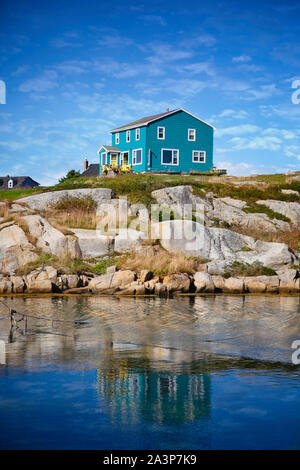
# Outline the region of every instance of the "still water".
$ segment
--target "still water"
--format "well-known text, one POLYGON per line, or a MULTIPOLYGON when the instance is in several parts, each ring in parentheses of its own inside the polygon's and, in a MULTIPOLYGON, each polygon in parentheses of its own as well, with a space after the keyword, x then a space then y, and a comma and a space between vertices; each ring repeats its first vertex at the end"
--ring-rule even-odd
POLYGON ((22 321, 17 330, 11 330, 7 309, 0 303, 0 449, 300 449, 300 367, 292 364, 292 342, 300 338, 300 297, 226 296, 186 296, 170 299, 148 298, 83 297, 57 297, 4 299, 9 306, 19 311, 46 319, 29 318, 26 332, 22 321))

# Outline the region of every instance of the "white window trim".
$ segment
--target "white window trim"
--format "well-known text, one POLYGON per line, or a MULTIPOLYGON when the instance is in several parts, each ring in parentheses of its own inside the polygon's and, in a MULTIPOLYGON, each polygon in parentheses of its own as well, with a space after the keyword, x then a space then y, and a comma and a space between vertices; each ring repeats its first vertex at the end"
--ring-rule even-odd
POLYGON ((130 130, 127 130, 126 133, 126 142, 129 143, 130 141, 130 130))
POLYGON ((136 128, 135 133, 135 137, 136 141, 139 141, 140 139, 140 128, 136 128))
POLYGON ((132 165, 141 165, 143 160, 143 149, 141 148, 137 148, 139 149, 133 149, 132 152, 132 165), (134 163, 134 158, 137 158, 133 156, 135 155, 134 154, 138 151, 140 150, 141 152, 141 162, 139 163, 134 163))
POLYGON ((188 129, 188 141, 196 141, 196 129, 188 129), (194 131, 194 138, 190 139, 190 131, 194 131))
MULTIPOLYGON (((172 149, 166 148, 162 148, 161 151, 161 165, 165 165, 178 166, 179 164, 179 149, 172 149), (178 153, 178 159, 177 163, 174 164, 174 163, 164 163, 163 160, 163 151, 166 151, 164 150, 171 151, 177 151, 178 153)), ((173 152, 172 154, 172 162, 173 162, 173 152)))
POLYGON ((118 145, 119 143, 119 133, 116 133, 115 138, 115 144, 118 145))
POLYGON ((107 152, 103 152, 101 155, 101 165, 106 165, 107 164, 107 152), (103 163, 103 158, 105 154, 105 161, 106 163, 103 163))
MULTIPOLYGON (((202 150, 193 150, 192 155, 192 162, 195 163, 199 163, 201 164, 206 163, 206 151, 202 150), (204 154, 204 161, 196 160, 194 158, 194 153, 197 152, 203 152, 204 154)), ((200 159, 200 156, 199 157, 200 159)))
POLYGON ((158 126, 157 129, 157 139, 160 140, 165 140, 165 127, 161 126, 158 126), (159 129, 163 129, 163 137, 159 137, 159 129))
POLYGON ((11 179, 9 180, 8 181, 8 189, 12 189, 13 187, 13 180, 11 179))

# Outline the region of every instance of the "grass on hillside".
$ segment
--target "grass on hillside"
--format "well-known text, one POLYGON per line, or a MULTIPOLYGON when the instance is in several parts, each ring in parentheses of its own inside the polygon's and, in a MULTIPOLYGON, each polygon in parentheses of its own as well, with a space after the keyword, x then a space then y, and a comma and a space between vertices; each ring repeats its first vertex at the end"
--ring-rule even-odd
POLYGON ((285 231, 269 232, 265 232, 261 230, 249 228, 245 229, 239 226, 231 226, 231 229, 238 233, 252 237, 257 240, 268 242, 272 242, 283 243, 287 244, 290 249, 294 251, 300 251, 300 229, 294 228, 292 226, 291 230, 285 231))
POLYGON ((156 252, 143 254, 142 257, 140 253, 132 253, 119 258, 117 265, 119 269, 127 269, 132 270, 138 273, 145 269, 152 271, 156 275, 165 275, 179 273, 183 273, 194 274, 198 269, 199 265, 207 261, 202 259, 193 257, 189 258, 180 253, 176 254, 171 254, 161 248, 156 252))

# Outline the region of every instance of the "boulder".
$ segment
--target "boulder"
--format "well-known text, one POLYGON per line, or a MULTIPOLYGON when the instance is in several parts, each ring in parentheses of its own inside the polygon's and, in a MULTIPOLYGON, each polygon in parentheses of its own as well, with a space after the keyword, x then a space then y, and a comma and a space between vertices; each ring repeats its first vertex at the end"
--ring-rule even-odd
POLYGON ((31 279, 26 282, 27 290, 28 293, 51 293, 53 290, 53 284, 50 279, 39 280, 35 279, 31 279))
POLYGON ((13 203, 10 208, 9 212, 13 213, 17 213, 19 212, 23 213, 28 211, 28 209, 20 204, 14 203, 13 203))
POLYGON ((201 272, 196 272, 194 275, 194 284, 196 288, 196 292, 214 292, 215 288, 215 286, 212 277, 208 273, 199 271, 201 272))
POLYGON ((154 290, 155 294, 161 297, 164 297, 168 295, 168 290, 167 285, 159 282, 157 282, 154 287, 154 290))
POLYGON ((41 270, 40 270, 38 275, 34 278, 37 280, 46 280, 48 279, 52 281, 50 282, 56 283, 57 281, 57 270, 51 266, 46 266, 41 270))
POLYGON ((68 198, 72 198, 74 197, 81 198, 89 196, 98 204, 111 199, 114 197, 114 193, 111 189, 107 188, 85 188, 83 189, 65 190, 49 192, 44 193, 30 196, 19 199, 18 202, 24 203, 29 207, 34 210, 45 210, 50 206, 56 204, 62 200, 68 198))
POLYGON ((146 291, 145 285, 138 281, 135 281, 130 284, 123 289, 120 290, 116 293, 119 295, 145 295, 146 291))
POLYGON ((246 229, 251 229, 260 230, 266 232, 286 231, 290 230, 290 226, 288 223, 281 220, 271 219, 266 214, 260 213, 248 213, 242 210, 247 206, 246 202, 227 197, 225 198, 214 198, 212 202, 213 208, 207 212, 207 222, 210 226, 212 220, 219 220, 227 223, 230 225, 237 226, 246 229))
POLYGON ((284 194, 290 195, 294 195, 298 196, 300 195, 298 191, 289 189, 283 189, 280 191, 284 194))
POLYGON ((113 288, 111 286, 114 273, 111 273, 103 275, 97 276, 90 281, 89 284, 89 288, 92 292, 97 293, 106 291, 113 288))
POLYGON ((0 294, 7 294, 12 293, 13 289, 13 285, 11 281, 3 279, 0 279, 0 294))
POLYGON ((178 273, 180 274, 175 274, 167 275, 163 280, 163 285, 166 286, 168 293, 188 293, 190 289, 191 280, 187 273, 178 273))
POLYGON ((245 277, 243 278, 245 287, 245 290, 251 293, 262 293, 266 291, 267 287, 266 283, 265 282, 264 276, 252 276, 254 277, 248 276, 250 277, 245 277))
POLYGON ((146 281, 145 284, 145 286, 149 294, 153 294, 155 290, 155 285, 160 282, 158 277, 154 278, 149 281, 146 281))
POLYGON ((142 245, 143 241, 148 236, 143 232, 131 229, 120 229, 118 234, 115 238, 114 243, 114 250, 119 253, 130 252, 135 250, 142 245))
POLYGON ((67 286, 67 289, 74 289, 82 286, 82 282, 79 276, 77 275, 67 274, 69 275, 62 275, 63 284, 67 286))
POLYGON ((153 274, 152 271, 146 270, 142 270, 139 276, 139 278, 142 282, 146 282, 151 280, 153 278, 153 274))
POLYGON ((261 292, 274 293, 278 293, 279 291, 279 277, 274 275, 275 276, 260 276, 252 277, 244 278, 245 286, 249 291, 250 292, 256 293, 261 292), (265 287, 264 291, 263 289, 263 284, 265 287))
POLYGON ((122 271, 118 271, 113 274, 112 282, 111 285, 112 287, 121 289, 130 284, 136 279, 136 274, 132 271, 128 270, 124 270, 122 271))
POLYGON ((113 265, 108 267, 107 266, 106 273, 108 274, 115 273, 117 270, 117 265, 113 265))
POLYGON ((89 288, 92 292, 96 292, 111 293, 115 291, 124 289, 135 281, 136 276, 135 273, 129 270, 125 270, 121 271, 116 272, 98 276, 91 280, 89 284, 89 288))
POLYGON ((35 261, 39 256, 34 252, 35 248, 27 239, 24 231, 17 225, 13 225, 3 228, 0 232, 0 272, 5 272, 12 273, 29 262, 35 261))
POLYGON ((23 293, 26 287, 23 277, 19 276, 12 276, 11 275, 10 280, 12 283, 13 292, 16 293, 23 293))
POLYGON ((289 202, 274 200, 260 200, 255 202, 257 202, 257 204, 262 204, 266 206, 275 212, 277 212, 289 218, 294 225, 299 226, 300 226, 300 203, 296 202, 289 202))
POLYGON ((295 255, 291 253, 287 245, 283 243, 263 242, 248 236, 242 235, 233 231, 225 229, 206 227, 201 224, 187 220, 175 220, 162 222, 155 224, 153 230, 156 236, 151 238, 160 238, 161 244, 166 250, 172 253, 182 253, 187 256, 195 256, 219 263, 224 260, 224 266, 228 263, 235 261, 246 262, 250 264, 256 261, 260 262, 264 265, 276 269, 282 267, 294 262, 296 259, 295 255), (250 251, 244 251, 245 246, 250 251))
POLYGON ((80 250, 82 259, 88 259, 106 255, 113 251, 114 241, 113 237, 103 235, 97 230, 83 229, 79 229, 75 228, 71 230, 77 238, 78 243, 80 250))
POLYGON ((212 275, 212 280, 214 284, 215 291, 222 291, 224 290, 225 280, 221 275, 212 275))
POLYGON ((37 240, 36 244, 37 248, 41 248, 44 252, 53 254, 54 255, 64 257, 68 255, 70 256, 74 256, 74 250, 69 251, 70 244, 69 239, 58 230, 51 226, 47 220, 43 218, 39 215, 30 215, 22 217, 28 227, 29 233, 37 240))
POLYGON ((244 291, 244 280, 241 278, 236 278, 232 277, 225 280, 224 285, 223 291, 225 292, 232 293, 243 293, 244 291))
POLYGON ((279 290, 282 293, 289 292, 291 293, 296 292, 300 292, 300 279, 293 279, 295 278, 296 270, 292 269, 288 269, 284 272, 280 273, 279 278, 280 281, 279 290))

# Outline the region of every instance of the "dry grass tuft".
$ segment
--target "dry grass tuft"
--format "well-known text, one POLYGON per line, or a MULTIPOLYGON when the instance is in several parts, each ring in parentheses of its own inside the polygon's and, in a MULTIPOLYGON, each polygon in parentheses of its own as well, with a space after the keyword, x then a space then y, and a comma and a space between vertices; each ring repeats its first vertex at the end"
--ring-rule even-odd
POLYGON ((96 214, 96 205, 91 197, 88 196, 83 198, 71 197, 66 198, 61 201, 60 202, 44 211, 42 215, 49 220, 50 223, 65 234, 69 234, 67 228, 96 229, 98 220, 96 214))
POLYGON ((156 275, 163 275, 179 273, 183 273, 194 274, 197 270, 200 264, 206 261, 199 258, 188 258, 181 254, 172 254, 162 249, 159 249, 143 253, 136 252, 124 257, 120 258, 117 265, 119 269, 129 269, 139 273, 144 269, 150 270, 156 275))
POLYGON ((232 226, 231 229, 235 231, 244 235, 250 236, 257 240, 261 240, 267 242, 278 242, 288 244, 289 248, 293 250, 300 251, 300 229, 296 228, 293 228, 289 231, 267 232, 263 232, 259 230, 251 229, 244 229, 240 227, 232 226))

